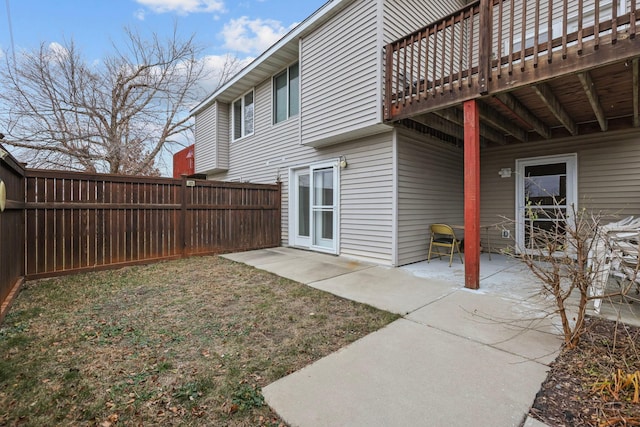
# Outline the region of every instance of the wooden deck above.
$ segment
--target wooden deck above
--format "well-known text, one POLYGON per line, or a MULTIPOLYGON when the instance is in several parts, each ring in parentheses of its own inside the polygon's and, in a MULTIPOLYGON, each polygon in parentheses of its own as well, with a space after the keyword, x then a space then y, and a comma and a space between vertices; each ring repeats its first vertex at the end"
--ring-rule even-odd
POLYGON ((463 9, 386 46, 385 119, 390 122, 411 122, 427 126, 462 140, 462 113, 459 106, 466 100, 478 98, 481 102, 481 134, 485 142, 503 144, 508 142, 550 138, 639 125, 638 85, 640 46, 639 27, 640 13, 634 0, 477 0, 463 9))

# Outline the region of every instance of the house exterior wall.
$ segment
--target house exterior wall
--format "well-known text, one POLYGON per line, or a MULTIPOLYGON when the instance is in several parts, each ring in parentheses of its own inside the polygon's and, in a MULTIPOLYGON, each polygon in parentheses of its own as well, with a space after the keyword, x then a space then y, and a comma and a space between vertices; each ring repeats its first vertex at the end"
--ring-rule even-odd
POLYGON ((279 177, 282 182, 282 217, 283 243, 288 245, 289 205, 289 168, 297 167, 328 160, 338 160, 341 155, 346 157, 349 167, 340 171, 340 229, 339 254, 383 264, 391 265, 393 192, 392 133, 389 127, 386 132, 322 148, 309 147, 300 144, 300 118, 296 116, 276 125, 272 124, 271 92, 272 88, 271 80, 267 80, 255 88, 255 130, 253 135, 229 143, 229 171, 209 175, 209 179, 248 181, 256 183, 274 183, 279 177))
POLYGON ((229 142, 230 134, 229 111, 229 105, 215 101, 209 108, 204 110, 195 117, 195 173, 208 173, 217 172, 228 169, 229 165, 229 142))
MULTIPOLYGON (((510 168, 515 171, 515 159, 563 154, 577 153, 578 168, 578 208, 586 208, 608 216, 604 222, 629 215, 640 216, 640 173, 638 169, 640 162, 640 132, 636 130, 582 136, 536 143, 518 144, 481 150, 481 226, 487 226, 504 221, 505 217, 512 221, 515 217, 515 203, 516 179, 514 174, 509 178, 501 178, 497 173, 502 168, 510 168)), ((489 231, 492 250, 495 251, 514 244, 513 240, 501 238, 500 227, 490 227, 489 231)), ((508 221, 504 227, 511 231, 511 236, 515 235, 513 223, 508 221)), ((481 239, 485 246, 487 231, 484 227, 481 231, 481 239)))
POLYGON ((434 139, 416 135, 407 131, 399 130, 397 140, 397 203, 398 215, 397 238, 397 265, 402 265, 427 259, 429 236, 429 225, 433 223, 464 224, 464 186, 463 153, 461 149, 434 139))
POLYGON ((316 146, 343 141, 349 135, 378 124, 382 122, 381 109, 381 44, 378 34, 380 12, 376 0, 357 0, 341 11, 327 23, 301 40, 300 60, 301 78, 301 144, 316 146))
POLYGON ((173 178, 181 178, 182 175, 193 175, 195 171, 194 168, 194 144, 179 151, 173 155, 173 178))
POLYGON ((384 0, 384 24, 383 28, 384 34, 384 42, 388 43, 396 40, 446 16, 459 9, 465 6, 467 2, 463 0, 441 1, 391 0, 384 0))

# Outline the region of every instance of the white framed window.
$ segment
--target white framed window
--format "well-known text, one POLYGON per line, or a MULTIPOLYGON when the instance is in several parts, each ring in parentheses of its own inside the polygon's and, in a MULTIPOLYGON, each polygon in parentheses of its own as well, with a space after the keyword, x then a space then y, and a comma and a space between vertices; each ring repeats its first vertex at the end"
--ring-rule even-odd
POLYGON ((254 133, 254 89, 246 93, 241 97, 234 101, 232 105, 232 140, 236 140, 252 134, 254 133))
POLYGON ((299 85, 299 64, 295 63, 277 75, 273 79, 273 108, 274 124, 284 121, 291 117, 298 115, 300 102, 299 97, 300 92, 299 85))

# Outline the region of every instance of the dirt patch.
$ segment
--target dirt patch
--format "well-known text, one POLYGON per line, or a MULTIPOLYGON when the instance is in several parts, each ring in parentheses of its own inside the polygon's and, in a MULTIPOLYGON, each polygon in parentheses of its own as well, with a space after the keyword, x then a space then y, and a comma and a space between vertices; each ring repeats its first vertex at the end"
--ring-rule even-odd
POLYGON ((395 320, 398 316, 340 298, 244 265, 216 257, 201 257, 111 271, 78 275, 27 283, 0 328, 0 425, 270 425, 278 425, 282 422, 264 403, 260 388, 306 365, 395 320))
POLYGON ((620 323, 598 318, 587 318, 587 332, 582 338, 577 348, 562 352, 552 364, 548 376, 537 395, 529 415, 551 426, 592 426, 605 427, 640 426, 640 383, 640 357, 640 329, 620 323))

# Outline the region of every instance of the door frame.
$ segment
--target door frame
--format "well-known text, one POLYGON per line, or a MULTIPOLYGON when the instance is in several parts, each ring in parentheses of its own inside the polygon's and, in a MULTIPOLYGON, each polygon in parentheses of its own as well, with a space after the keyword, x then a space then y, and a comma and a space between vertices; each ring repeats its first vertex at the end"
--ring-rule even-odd
POLYGON ((289 168, 289 241, 289 245, 337 255, 338 251, 340 238, 339 226, 340 210, 340 173, 339 158, 329 160, 310 164, 303 166, 297 166, 289 168), (316 229, 314 215, 314 184, 313 171, 321 169, 326 169, 331 167, 333 170, 333 239, 331 247, 313 245, 316 229), (310 235, 307 241, 297 238, 298 222, 297 211, 298 213, 298 191, 296 178, 301 171, 307 171, 309 175, 310 194, 309 218, 310 235))
POLYGON ((524 220, 525 206, 523 203, 524 197, 524 173, 525 167, 530 166, 558 163, 566 163, 566 184, 567 186, 566 191, 567 221, 571 221, 575 218, 570 214, 573 209, 578 210, 578 170, 577 153, 569 153, 567 154, 551 155, 516 159, 515 208, 516 227, 515 248, 517 253, 530 252, 524 247, 525 229, 525 218, 524 220))

